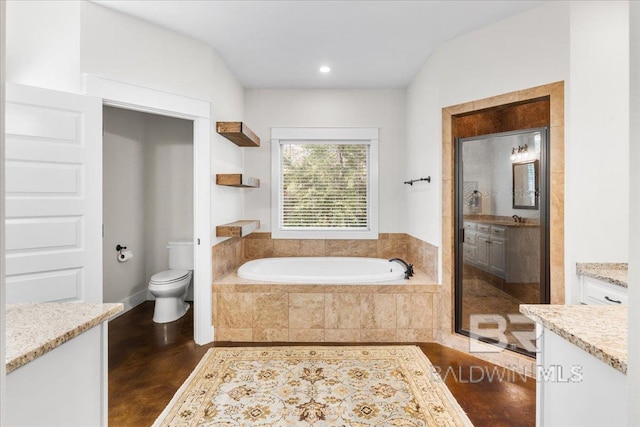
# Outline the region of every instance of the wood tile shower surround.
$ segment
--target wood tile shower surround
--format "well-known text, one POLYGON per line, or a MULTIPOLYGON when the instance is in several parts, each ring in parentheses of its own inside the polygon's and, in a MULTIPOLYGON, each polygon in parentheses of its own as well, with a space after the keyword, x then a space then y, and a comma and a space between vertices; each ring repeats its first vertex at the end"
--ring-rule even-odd
POLYGON ((426 342, 435 340, 438 308, 436 295, 440 288, 437 284, 437 261, 438 251, 436 247, 406 234, 381 234, 377 240, 336 240, 272 239, 270 233, 254 233, 242 239, 234 237, 213 247, 213 321, 216 341, 291 342, 426 342), (238 278, 234 271, 244 262, 259 258, 297 256, 351 256, 385 258, 400 257, 415 265, 417 273, 408 285, 282 285, 248 281, 238 278))

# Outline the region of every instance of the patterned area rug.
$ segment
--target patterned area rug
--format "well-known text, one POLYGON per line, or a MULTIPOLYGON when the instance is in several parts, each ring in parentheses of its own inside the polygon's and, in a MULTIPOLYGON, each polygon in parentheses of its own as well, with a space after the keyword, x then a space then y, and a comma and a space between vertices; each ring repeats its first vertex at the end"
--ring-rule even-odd
POLYGON ((153 426, 349 426, 353 427, 376 426, 471 426, 471 423, 423 353, 415 346, 319 347, 294 347, 212 348, 205 356, 156 421, 153 426))

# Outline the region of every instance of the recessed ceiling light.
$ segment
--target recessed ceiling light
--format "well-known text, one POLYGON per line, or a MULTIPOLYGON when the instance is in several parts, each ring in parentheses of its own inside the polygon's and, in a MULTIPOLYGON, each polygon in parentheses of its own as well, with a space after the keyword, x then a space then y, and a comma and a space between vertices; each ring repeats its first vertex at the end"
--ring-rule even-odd
POLYGON ((321 66, 319 70, 322 73, 329 73, 331 71, 330 67, 326 66, 321 66))

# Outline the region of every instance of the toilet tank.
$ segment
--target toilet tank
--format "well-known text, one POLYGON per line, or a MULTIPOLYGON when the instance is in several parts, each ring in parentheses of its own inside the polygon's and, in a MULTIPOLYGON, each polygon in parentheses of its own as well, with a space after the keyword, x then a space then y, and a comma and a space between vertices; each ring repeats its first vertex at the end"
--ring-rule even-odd
POLYGON ((169 250, 169 269, 176 270, 176 269, 189 270, 194 270, 194 250, 192 241, 174 241, 168 243, 167 247, 169 250))

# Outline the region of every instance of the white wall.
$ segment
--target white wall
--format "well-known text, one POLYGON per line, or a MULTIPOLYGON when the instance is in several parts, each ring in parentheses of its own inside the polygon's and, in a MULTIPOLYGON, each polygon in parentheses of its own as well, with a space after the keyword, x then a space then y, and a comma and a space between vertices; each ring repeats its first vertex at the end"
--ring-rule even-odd
MULTIPOLYGON (((640 149, 640 2, 630 2, 630 9, 630 121, 630 156, 629 160, 630 172, 629 180, 630 220, 630 228, 629 279, 629 283, 640 283, 640 188, 637 184, 640 180, 640 149)), ((629 286, 628 337, 628 367, 627 378, 638 378, 640 373, 640 286, 629 286)), ((640 398, 640 382, 631 380, 627 382, 629 392, 626 402, 638 402, 640 398)), ((636 404, 628 404, 628 419, 629 425, 640 425, 640 406, 636 404)))
MULTIPOLYGON (((201 42, 86 1, 35 1, 13 1, 8 3, 8 17, 7 52, 8 56, 7 81, 77 93, 82 93, 81 74, 87 73, 211 102, 212 121, 243 120, 243 88, 213 49, 201 42)), ((224 191, 212 184, 211 236, 215 235, 215 225, 240 219, 242 215, 242 193, 224 191)), ((212 173, 237 173, 242 171, 243 161, 242 150, 217 134, 212 126, 212 173)), ((221 239, 213 239, 214 243, 221 239)))
MULTIPOLYGON (((262 231, 270 231, 271 220, 270 199, 271 186, 270 128, 275 127, 376 127, 380 129, 379 152, 379 169, 381 178, 379 185, 380 207, 379 231, 383 233, 404 232, 406 219, 404 201, 408 188, 402 181, 418 177, 407 175, 405 168, 405 91, 393 89, 385 90, 269 90, 250 89, 245 94, 246 123, 261 137, 261 147, 245 149, 245 173, 261 179, 261 188, 245 190, 245 212, 247 219, 260 219, 262 231)), ((430 184, 420 183, 415 188, 430 184)), ((229 191, 239 191, 230 187, 229 191)), ((430 174, 429 170, 421 174, 430 174)))
POLYGON ((80 92, 80 9, 79 2, 54 0, 50 1, 7 1, 7 80, 11 82, 70 92, 80 92))
POLYGON ((103 246, 104 284, 103 293, 105 302, 124 302, 127 309, 147 299, 147 287, 150 277, 157 272, 168 269, 168 251, 166 247, 168 241, 193 240, 193 127, 190 121, 153 115, 115 108, 105 107, 103 118, 105 132, 103 140, 103 207, 104 235, 103 246), (117 244, 124 245, 134 253, 134 258, 124 264, 117 261, 115 248, 117 244))
MULTIPOLYGON (((210 101, 212 106, 212 122, 243 120, 243 88, 214 51, 206 44, 145 22, 87 2, 82 2, 81 13, 82 26, 81 49, 81 70, 85 73, 94 74, 177 94, 210 101)), ((211 235, 215 236, 215 225, 242 219, 242 192, 230 192, 212 184, 211 219, 211 235)), ((243 165, 242 149, 217 134, 212 126, 212 173, 240 173, 243 165)))
POLYGON ((105 107, 103 111, 104 134, 103 139, 103 223, 104 227, 103 248, 103 302, 120 302, 145 289, 145 210, 144 197, 145 185, 144 168, 145 146, 145 114, 115 108, 105 107), (115 246, 119 244, 123 245, 134 252, 134 258, 126 263, 119 263, 116 258, 115 246))
POLYGON ((566 234, 567 278, 577 290, 577 277, 575 273, 575 262, 624 262, 628 261, 629 205, 629 19, 628 2, 584 2, 571 2, 570 26, 571 30, 569 91, 567 116, 570 124, 569 149, 566 156, 567 168, 565 226, 566 234))
POLYGON ((166 246, 169 241, 193 241, 193 125, 191 121, 152 115, 147 115, 145 122, 145 147, 145 187, 144 198, 146 217, 145 225, 146 283, 154 273, 168 269, 168 250, 166 246))
POLYGON ((442 182, 442 108, 513 91, 567 79, 569 72, 568 48, 569 44, 569 32, 568 23, 569 7, 566 2, 551 2, 519 15, 508 18, 450 41, 440 46, 428 60, 407 89, 407 126, 408 140, 406 164, 410 175, 414 175, 425 167, 432 170, 433 186, 426 191, 413 190, 408 202, 408 233, 442 248, 442 182))
MULTIPOLYGON (((5 302, 4 251, 4 225, 5 221, 4 216, 4 175, 0 173, 0 324, 5 326, 5 302)), ((5 106, 5 45, 6 2, 0 2, 0 105, 5 106)), ((0 425, 5 425, 6 401, 6 369, 4 364, 0 364, 0 425)), ((0 164, 4 164, 4 136, 5 132, 4 123, 4 114, 0 118, 0 164)), ((0 330, 0 342, 5 343, 5 329, 3 326, 0 330)), ((5 360, 5 347, 3 344, 0 348, 0 360, 5 360)))
MULTIPOLYGON (((441 170, 441 108, 448 106, 562 80, 565 80, 565 162, 566 166, 565 203, 565 266, 567 298, 572 301, 572 291, 577 285, 575 261, 626 261, 628 251, 626 237, 628 230, 627 176, 628 86, 628 19, 626 2, 586 2, 550 2, 532 10, 496 23, 443 44, 430 58, 407 90, 407 129, 408 135, 407 164, 411 174, 415 174, 418 167, 426 161, 441 170)), ((408 198, 408 233, 441 247, 441 182, 436 182, 439 191, 408 198)))

